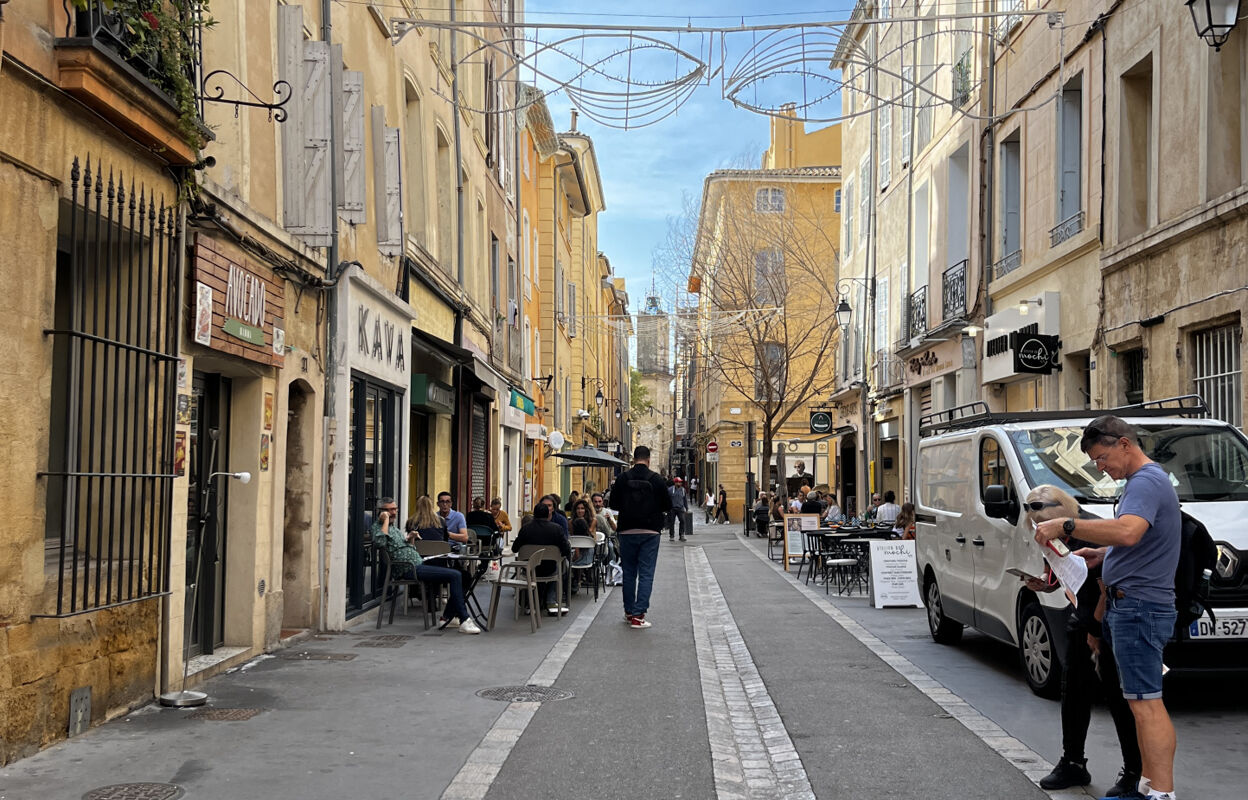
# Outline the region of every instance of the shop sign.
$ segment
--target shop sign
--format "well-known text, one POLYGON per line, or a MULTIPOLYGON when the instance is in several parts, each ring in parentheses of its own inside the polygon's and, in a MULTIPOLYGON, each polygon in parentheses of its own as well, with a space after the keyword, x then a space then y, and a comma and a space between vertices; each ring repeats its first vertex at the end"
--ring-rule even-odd
POLYGON ((453 388, 434 379, 423 373, 412 375, 412 390, 411 405, 418 410, 425 410, 440 414, 448 415, 454 412, 454 392, 453 388))
POLYGON ((231 243, 200 232, 195 239, 194 277, 196 288, 196 309, 192 339, 198 344, 256 362, 281 367, 284 363, 285 350, 283 325, 284 303, 284 283, 265 265, 231 243))
POLYGON ((406 351, 402 329, 396 322, 384 319, 380 313, 376 313, 364 303, 358 303, 357 308, 357 352, 363 356, 400 372, 406 372, 406 351))
POLYGON ((821 434, 831 431, 833 426, 831 413, 824 411, 818 411, 810 413, 809 428, 810 433, 821 434))
POLYGON ((1052 335, 1015 333, 1012 337, 1013 341, 1014 365, 1015 372, 1021 373, 1050 374, 1057 361, 1060 345, 1059 337, 1052 335))
POLYGON ((1028 377, 1039 374, 1050 374, 1058 363, 1060 352, 1060 294, 1056 292, 1045 292, 1024 306, 1029 310, 1025 316, 1015 305, 1004 304, 1004 310, 985 319, 985 335, 981 381, 986 384, 1028 377))

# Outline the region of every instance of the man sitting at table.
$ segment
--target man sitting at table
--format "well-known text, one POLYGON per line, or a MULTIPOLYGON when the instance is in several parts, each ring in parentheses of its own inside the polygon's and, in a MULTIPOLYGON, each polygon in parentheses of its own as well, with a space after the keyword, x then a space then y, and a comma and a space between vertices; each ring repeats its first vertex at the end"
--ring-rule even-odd
MULTIPOLYGON (((512 544, 512 552, 517 552, 526 545, 538 545, 557 548, 565 560, 570 560, 572 554, 568 539, 559 526, 551 521, 551 508, 548 496, 534 508, 533 521, 521 528, 512 544)), ((565 613, 570 610, 551 599, 551 591, 557 589, 553 581, 541 584, 542 594, 542 602, 551 616, 556 616, 561 612, 565 613)), ((549 577, 555 573, 556 567, 552 564, 542 564, 536 574, 538 578, 549 577)))
POLYGON ((821 514, 823 510, 822 502, 820 504, 818 493, 812 490, 809 490, 803 487, 803 500, 800 509, 800 513, 805 514, 821 514))
POLYGON ((378 518, 372 529, 372 541, 384 546, 391 559, 392 577, 402 580, 416 579, 429 584, 446 584, 448 588, 447 603, 441 620, 445 627, 458 627, 460 633, 478 635, 481 631, 468 612, 464 599, 462 574, 456 569, 425 564, 417 549, 406 542, 402 531, 397 522, 398 511, 396 502, 393 498, 385 497, 380 499, 378 518))

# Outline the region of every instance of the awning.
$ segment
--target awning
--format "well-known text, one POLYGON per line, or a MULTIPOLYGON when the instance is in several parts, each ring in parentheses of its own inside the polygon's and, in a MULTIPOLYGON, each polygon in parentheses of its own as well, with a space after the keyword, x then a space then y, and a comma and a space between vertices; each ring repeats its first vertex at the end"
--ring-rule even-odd
POLYGON ((425 332, 418 327, 412 326, 413 343, 423 344, 429 353, 448 366, 459 364, 471 366, 473 362, 473 355, 471 351, 440 339, 425 332))
POLYGON ((534 401, 522 392, 513 387, 510 391, 509 406, 520 410, 529 415, 534 415, 536 409, 534 401))

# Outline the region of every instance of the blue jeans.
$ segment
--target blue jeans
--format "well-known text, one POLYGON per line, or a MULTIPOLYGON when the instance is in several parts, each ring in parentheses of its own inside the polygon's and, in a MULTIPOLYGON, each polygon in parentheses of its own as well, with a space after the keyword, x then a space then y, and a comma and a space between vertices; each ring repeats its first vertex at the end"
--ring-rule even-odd
POLYGON ((462 621, 469 618, 463 592, 463 574, 455 569, 424 564, 413 569, 410 563, 395 564, 396 576, 402 579, 417 579, 425 583, 436 585, 445 583, 448 587, 448 597, 443 619, 458 618, 462 621))
POLYGON ((1110 587, 1103 628, 1118 668, 1123 695, 1128 700, 1157 699, 1163 697, 1162 664, 1163 650, 1174 632, 1177 614, 1174 604, 1161 604, 1128 597, 1116 598, 1114 588, 1110 587))
POLYGON ((623 597, 625 615, 643 615, 648 611, 661 534, 627 534, 619 536, 620 557, 623 576, 623 597))

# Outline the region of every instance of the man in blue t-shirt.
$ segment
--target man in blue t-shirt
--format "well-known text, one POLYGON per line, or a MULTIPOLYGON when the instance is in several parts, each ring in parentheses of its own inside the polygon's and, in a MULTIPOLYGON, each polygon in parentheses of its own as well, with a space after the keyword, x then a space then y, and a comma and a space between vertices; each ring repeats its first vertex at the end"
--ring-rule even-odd
POLYGON ((1127 479, 1113 520, 1054 519, 1037 524, 1035 540, 1042 545, 1067 533, 1104 547, 1078 550, 1092 567, 1102 562, 1106 597, 1104 632, 1119 671, 1123 693, 1133 711, 1144 766, 1138 792, 1152 800, 1173 800, 1173 762, 1176 744, 1175 732, 1162 699, 1162 653, 1174 630, 1176 619, 1174 580, 1181 543, 1181 518, 1177 495, 1166 472, 1141 450, 1135 430, 1118 418, 1108 415, 1097 418, 1083 430, 1081 449, 1103 473, 1116 480, 1127 479))

